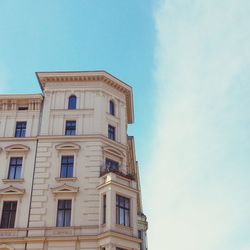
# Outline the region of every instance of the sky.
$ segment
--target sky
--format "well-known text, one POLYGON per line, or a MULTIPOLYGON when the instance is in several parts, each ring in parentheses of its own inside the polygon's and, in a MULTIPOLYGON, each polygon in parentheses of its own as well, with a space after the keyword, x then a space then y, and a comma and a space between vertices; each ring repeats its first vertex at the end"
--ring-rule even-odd
POLYGON ((148 242, 150 250, 250 250, 250 181, 250 111, 250 2, 245 0, 144 0, 66 1, 62 0, 46 1, 2 1, 0 3, 0 73, 0 92, 5 93, 35 93, 40 92, 34 72, 38 71, 69 70, 105 70, 131 85, 134 91, 135 113, 135 124, 130 127, 129 134, 135 136, 137 159, 140 165, 144 210, 149 220, 148 242))

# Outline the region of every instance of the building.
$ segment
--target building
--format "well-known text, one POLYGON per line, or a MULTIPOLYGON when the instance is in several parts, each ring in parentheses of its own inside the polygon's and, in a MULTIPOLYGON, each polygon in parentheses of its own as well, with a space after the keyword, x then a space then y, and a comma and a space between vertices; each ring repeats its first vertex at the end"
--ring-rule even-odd
POLYGON ((92 72, 41 72, 36 74, 42 90, 42 94, 13 95, 0 95, 0 160, 1 164, 0 179, 0 250, 98 250, 140 250, 147 250, 146 239, 147 221, 142 209, 138 167, 135 157, 134 137, 127 136, 127 126, 134 122, 132 88, 118 79, 104 71, 94 71, 92 72))

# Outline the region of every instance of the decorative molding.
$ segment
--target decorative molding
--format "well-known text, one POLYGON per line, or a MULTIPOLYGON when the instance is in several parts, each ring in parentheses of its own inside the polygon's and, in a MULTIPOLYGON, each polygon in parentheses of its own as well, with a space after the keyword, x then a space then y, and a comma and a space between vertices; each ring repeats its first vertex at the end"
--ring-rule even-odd
POLYGON ((55 146, 56 150, 61 151, 69 151, 67 150, 75 151, 79 151, 81 149, 80 145, 73 143, 61 143, 63 144, 59 144, 55 146))
POLYGON ((25 193, 25 189, 20 189, 15 187, 11 185, 9 187, 2 189, 0 189, 0 196, 9 195, 23 195, 25 193))
POLYGON ((103 149, 104 152, 107 153, 114 155, 120 158, 124 158, 125 156, 124 152, 123 152, 120 150, 113 148, 115 147, 108 146, 104 146, 103 149))
POLYGON ((27 146, 22 144, 14 144, 9 146, 8 146, 3 149, 8 153, 17 152, 27 153, 30 149, 31 148, 27 146))
POLYGON ((7 183, 23 183, 24 182, 24 178, 21 178, 17 179, 2 179, 2 182, 6 184, 7 183))
POLYGON ((79 179, 77 177, 73 177, 67 178, 56 177, 55 180, 59 182, 68 182, 66 181, 71 182, 75 182, 79 179))
POLYGON ((62 194, 60 193, 64 194, 68 193, 75 194, 79 191, 79 187, 75 187, 65 184, 62 185, 54 188, 51 188, 53 194, 62 194))

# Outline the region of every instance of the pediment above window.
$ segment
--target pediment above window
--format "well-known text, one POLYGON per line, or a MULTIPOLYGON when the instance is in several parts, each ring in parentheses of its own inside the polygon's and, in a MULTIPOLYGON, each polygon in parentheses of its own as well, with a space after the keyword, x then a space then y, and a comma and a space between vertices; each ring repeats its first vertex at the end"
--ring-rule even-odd
POLYGON ((14 152, 18 152, 27 153, 30 149, 31 148, 25 145, 19 144, 13 144, 15 145, 11 145, 4 148, 4 150, 8 153, 14 152))
POLYGON ((103 148, 104 152, 107 153, 114 155, 120 158, 124 158, 125 156, 125 154, 121 151, 112 147, 107 146, 103 148))
POLYGON ((8 187, 3 189, 0 189, 0 196, 7 195, 23 195, 25 193, 25 189, 20 189, 15 187, 11 185, 11 186, 8 187))
POLYGON ((75 187, 65 184, 62 185, 54 188, 51 188, 53 194, 60 194, 60 193, 64 194, 68 193, 72 194, 76 194, 79 190, 79 187, 75 187))
POLYGON ((72 143, 62 143, 64 144, 59 144, 54 147, 59 151, 79 151, 81 149, 80 145, 72 143))

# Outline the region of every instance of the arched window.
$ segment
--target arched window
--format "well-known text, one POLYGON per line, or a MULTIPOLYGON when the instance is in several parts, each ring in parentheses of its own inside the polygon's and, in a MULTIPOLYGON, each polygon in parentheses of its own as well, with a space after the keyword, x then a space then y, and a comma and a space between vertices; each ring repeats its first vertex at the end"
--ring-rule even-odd
POLYGON ((111 100, 110 99, 109 106, 109 112, 111 115, 115 115, 115 105, 113 101, 111 100))
POLYGON ((75 95, 71 95, 69 98, 68 103, 68 109, 76 109, 76 105, 77 99, 75 95))

